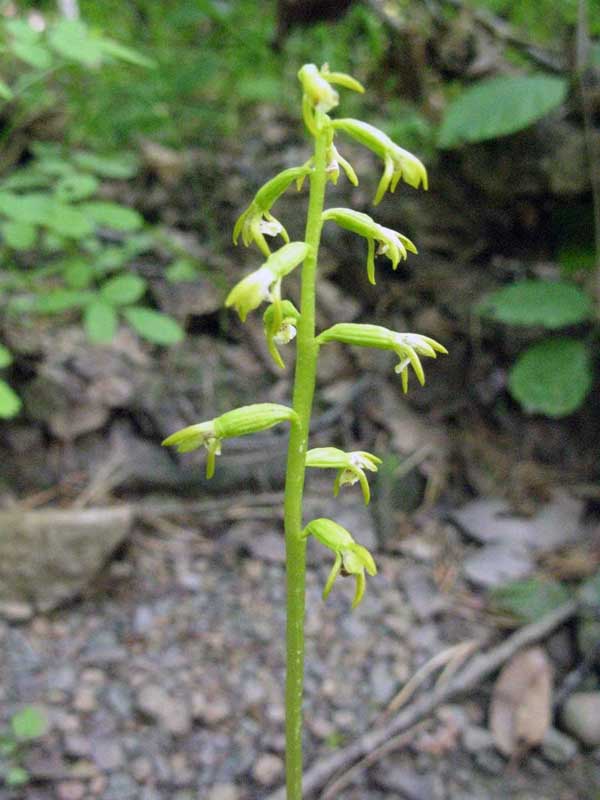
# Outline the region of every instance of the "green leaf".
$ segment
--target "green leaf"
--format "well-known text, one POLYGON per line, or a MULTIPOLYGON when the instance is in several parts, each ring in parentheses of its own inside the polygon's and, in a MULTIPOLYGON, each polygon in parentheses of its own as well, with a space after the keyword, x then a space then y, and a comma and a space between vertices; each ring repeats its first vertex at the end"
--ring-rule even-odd
POLYGON ((42 44, 22 41, 14 41, 11 48, 16 57, 33 67, 40 70, 46 70, 52 65, 52 57, 49 51, 42 44))
POLYGON ((184 336, 183 330, 175 320, 164 314, 144 307, 131 307, 125 309, 123 313, 128 322, 141 337, 151 342, 162 345, 172 345, 181 341, 184 336))
POLYGON ((67 202, 73 202, 84 199, 93 195, 97 190, 99 183, 97 179, 93 176, 88 174, 73 173, 64 177, 57 183, 55 191, 56 196, 61 200, 67 202))
POLYGON ((83 319, 84 327, 88 337, 91 341, 97 344, 109 343, 114 337, 117 327, 117 314, 112 306, 101 300, 90 303, 85 309, 83 319))
POLYGON ((11 89, 4 81, 0 79, 0 98, 5 99, 3 100, 10 101, 13 97, 13 93, 11 89))
POLYGON ((99 42, 102 52, 119 60, 138 66, 149 68, 156 68, 156 62, 133 49, 107 38, 99 38, 99 42))
POLYGON ((537 280, 526 280, 512 284, 490 294, 483 300, 478 309, 481 314, 510 325, 541 325, 550 329, 558 328, 582 322, 590 318, 593 308, 589 296, 574 284, 556 281, 552 282, 537 280))
POLYGON ((13 359, 11 352, 4 346, 0 344, 0 369, 8 366, 12 363, 13 359))
POLYGON ((197 278, 198 272, 196 265, 192 260, 185 258, 180 258, 175 261, 167 268, 165 273, 168 280, 172 283, 186 282, 193 281, 197 278))
POLYGON ((41 193, 32 193, 19 195, 6 191, 0 191, 0 212, 14 221, 27 223, 35 225, 44 223, 47 215, 50 203, 50 199, 48 195, 41 193))
POLYGON ((12 716, 11 723, 11 727, 15 737, 21 741, 26 741, 35 739, 44 735, 48 727, 48 722, 44 714, 38 709, 32 706, 27 706, 12 716))
POLYGON ((448 106, 439 132, 438 143, 441 148, 451 148, 466 142, 478 142, 510 134, 527 127, 563 103, 567 95, 568 83, 566 79, 537 74, 528 76, 502 76, 483 80, 468 88, 448 106))
POLYGON ((101 289, 101 293, 104 300, 111 305, 126 305, 134 303, 142 297, 146 290, 146 281, 142 278, 134 274, 123 274, 110 279, 104 283, 101 289))
POLYGON ((596 266, 596 254, 593 245, 565 244, 558 250, 557 260, 561 267, 561 271, 563 275, 570 275, 581 270, 593 270, 596 266))
POLYGON ((143 219, 139 213, 133 209, 114 203, 97 201, 81 204, 79 207, 89 218, 99 225, 121 231, 134 231, 141 227, 143 223, 143 219))
POLYGON ((93 296, 90 291, 81 291, 70 289, 57 289, 44 295, 40 295, 36 298, 35 309, 38 313, 45 314, 55 314, 82 307, 88 304, 93 296))
POLYGON ((530 413, 540 413, 556 418, 567 416, 577 410, 583 403, 592 386, 592 374, 589 351, 583 342, 569 338, 558 338, 543 341, 526 350, 515 363, 509 374, 509 389, 514 398, 530 413))
POLYGON ((84 289, 88 287, 92 281, 94 274, 93 270, 86 259, 76 256, 64 262, 62 275, 65 282, 70 289, 84 289))
POLYGON ((5 782, 8 787, 17 787, 26 785, 30 779, 30 774, 23 767, 13 766, 6 771, 5 782))
POLYGON ((490 601, 494 610, 509 613, 522 622, 527 623, 536 621, 568 600, 570 596, 564 585, 554 580, 548 580, 534 577, 527 579, 511 582, 495 589, 490 592, 490 601))
POLYGON ((6 419, 14 417, 20 411, 22 404, 20 399, 11 387, 4 381, 0 379, 0 418, 6 419))
POLYGON ((35 244, 37 232, 35 226, 25 222, 10 221, 0 224, 0 232, 7 245, 17 250, 25 250, 30 248, 35 244))
POLYGON ((79 207, 73 207, 52 198, 52 202, 48 206, 43 222, 48 228, 62 236, 73 239, 81 239, 93 232, 93 226, 87 214, 82 212, 79 207))
POLYGON ((48 41, 51 47, 60 55, 65 58, 90 67, 100 65, 102 58, 102 48, 99 40, 91 36, 86 26, 79 20, 60 19, 50 30, 48 36, 48 41))
POLYGON ((73 155, 73 160, 80 168, 85 169, 102 177, 120 180, 125 180, 131 178, 137 173, 139 165, 137 158, 132 153, 123 153, 111 155, 100 155, 93 153, 80 151, 73 155))

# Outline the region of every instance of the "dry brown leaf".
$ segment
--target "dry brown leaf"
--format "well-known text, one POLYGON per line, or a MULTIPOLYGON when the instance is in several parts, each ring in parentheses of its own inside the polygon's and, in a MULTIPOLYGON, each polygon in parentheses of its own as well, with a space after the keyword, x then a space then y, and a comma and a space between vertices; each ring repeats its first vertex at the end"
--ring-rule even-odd
POLYGON ((544 650, 539 647, 531 647, 516 654, 502 669, 493 690, 490 712, 490 728, 499 751, 507 757, 512 756, 541 742, 551 723, 552 695, 552 668, 544 650))

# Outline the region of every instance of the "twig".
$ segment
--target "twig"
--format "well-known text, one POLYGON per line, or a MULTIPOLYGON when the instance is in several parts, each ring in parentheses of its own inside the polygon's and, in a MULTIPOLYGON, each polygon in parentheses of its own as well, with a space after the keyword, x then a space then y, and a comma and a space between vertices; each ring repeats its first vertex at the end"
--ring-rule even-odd
MULTIPOLYGON (((303 786, 306 797, 321 789, 336 773, 347 769, 370 753, 379 749, 386 742, 402 733, 430 715, 440 705, 473 690, 485 679, 495 672, 520 649, 542 639, 573 616, 578 608, 577 602, 570 601, 551 612, 538 621, 523 627, 493 649, 476 657, 449 683, 440 687, 406 707, 390 721, 365 733, 347 747, 318 762, 305 772, 303 786)), ((270 795, 266 800, 285 800, 285 789, 280 789, 270 795)))

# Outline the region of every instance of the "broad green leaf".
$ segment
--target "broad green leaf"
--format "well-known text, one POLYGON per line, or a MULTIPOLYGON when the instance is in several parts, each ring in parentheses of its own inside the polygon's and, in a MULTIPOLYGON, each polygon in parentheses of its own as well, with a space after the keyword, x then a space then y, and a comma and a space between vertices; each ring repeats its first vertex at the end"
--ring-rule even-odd
POLYGON ((17 766, 12 766, 7 769, 5 779, 6 785, 9 787, 17 787, 26 785, 30 779, 30 775, 25 768, 17 766))
POLYGON ((62 236, 73 239, 80 239, 93 232, 93 226, 87 214, 82 212, 80 208, 68 205, 52 198, 52 202, 49 205, 43 223, 53 231, 62 236))
POLYGON ((62 275, 67 286, 72 289, 86 289, 90 284, 94 276, 94 271, 86 259, 75 256, 64 263, 62 275))
POLYGON ((58 289, 45 294, 40 295, 36 298, 35 305, 35 309, 38 313, 45 314, 54 314, 82 307, 88 304, 90 300, 93 296, 91 292, 71 289, 58 289))
POLYGON ((97 155, 99 154, 80 151, 73 155, 73 160, 81 169, 85 169, 98 175, 106 178, 127 180, 132 177, 137 173, 139 165, 137 158, 133 154, 127 153, 123 153, 111 155, 97 155))
POLYGON ((10 175, 3 179, 2 184, 3 190, 9 189, 24 190, 35 188, 42 188, 50 186, 54 179, 37 168, 21 168, 18 169, 10 175))
POLYGON ((64 177, 57 183, 55 191, 56 196, 61 200, 67 202, 73 202, 87 198, 93 195, 97 190, 99 183, 95 177, 89 174, 74 173, 64 177))
POLYGON ((509 389, 514 398, 530 413, 539 413, 556 418, 566 416, 577 410, 583 403, 592 386, 592 372, 589 352, 585 344, 581 341, 565 337, 543 341, 529 348, 521 355, 512 368, 509 375, 509 389))
POLYGON ((3 26, 5 29, 15 40, 23 42, 34 42, 38 41, 41 34, 32 27, 23 19, 16 18, 14 19, 3 20, 3 26))
POLYGON ((12 42, 12 51, 16 57, 33 67, 40 70, 46 70, 52 65, 52 56, 45 46, 37 42, 17 41, 12 42))
POLYGON ((25 222, 9 221, 0 224, 0 233, 4 241, 11 247, 17 250, 25 250, 30 248, 35 244, 37 232, 35 226, 25 222))
POLYGON ((4 381, 0 379, 0 418, 6 419, 14 417, 20 411, 22 404, 20 399, 11 387, 4 381))
POLYGON ((478 142, 510 134, 527 127, 563 103, 569 86, 566 79, 538 74, 526 76, 500 76, 481 81, 468 88, 448 106, 439 132, 438 143, 441 148, 451 148, 466 142, 478 142))
POLYGON ((142 297, 146 290, 146 281, 142 278, 134 274, 123 274, 110 279, 104 283, 101 289, 101 295, 106 302, 112 305, 128 305, 134 303, 142 297))
POLYGON ((7 101, 11 100, 13 96, 13 93, 11 89, 4 81, 0 79, 0 98, 1 98, 7 101))
POLYGON ((156 62, 133 49, 107 38, 99 38, 99 42, 102 52, 119 60, 127 62, 137 66, 148 68, 152 68, 156 67, 156 62))
POLYGON ((85 203, 78 206, 92 221, 99 225, 121 231, 134 231, 141 227, 143 223, 143 219, 139 213, 133 209, 114 203, 98 201, 85 203))
POLYGON ((11 352, 4 346, 0 344, 0 368, 4 368, 10 365, 13 360, 11 352))
POLYGON ((144 307, 130 307, 123 310, 124 315, 127 321, 141 337, 151 342, 162 345, 172 345, 181 341, 184 336, 183 330, 175 320, 164 314, 144 307))
POLYGON ((14 221, 32 224, 44 224, 51 202, 48 195, 41 193, 32 193, 19 195, 6 191, 0 191, 0 212, 14 221))
POLYGON ((172 283, 186 282, 193 281, 197 278, 198 272, 196 265, 192 260, 185 258, 179 258, 168 267, 165 272, 167 279, 172 283))
POLYGON ((99 344, 110 342, 114 337, 117 327, 117 315, 113 307, 107 303, 101 300, 91 302, 85 309, 83 319, 84 327, 88 337, 92 342, 99 344))
POLYGON ((558 328, 582 322, 590 318, 593 309, 589 296, 574 284, 556 281, 526 280, 512 284, 490 294, 482 301, 478 308, 480 313, 509 325, 541 325, 550 329, 558 328))
POLYGON ((35 739, 44 735, 48 726, 48 722, 44 714, 37 708, 30 706, 26 706, 12 717, 11 722, 11 726, 14 736, 21 741, 26 741, 35 739))
POLYGON ((535 577, 512 582, 499 587, 491 591, 490 596, 491 604, 494 610, 509 613, 522 622, 533 622, 568 601, 570 594, 564 585, 554 580, 548 580, 535 577))
POLYGON ((48 41, 50 45, 57 53, 65 58, 91 67, 99 65, 102 59, 102 49, 99 40, 90 35, 87 27, 80 20, 73 20, 61 19, 51 28, 48 34, 48 41))

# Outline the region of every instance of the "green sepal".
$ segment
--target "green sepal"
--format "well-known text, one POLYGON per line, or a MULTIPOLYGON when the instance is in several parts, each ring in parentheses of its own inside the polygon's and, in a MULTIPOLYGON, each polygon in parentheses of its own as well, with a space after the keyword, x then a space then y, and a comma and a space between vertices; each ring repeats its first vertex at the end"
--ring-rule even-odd
POLYGON ((334 552, 339 553, 355 544, 354 539, 347 529, 330 519, 326 518, 317 518, 307 524, 302 534, 303 538, 313 535, 319 542, 330 549, 334 552))

